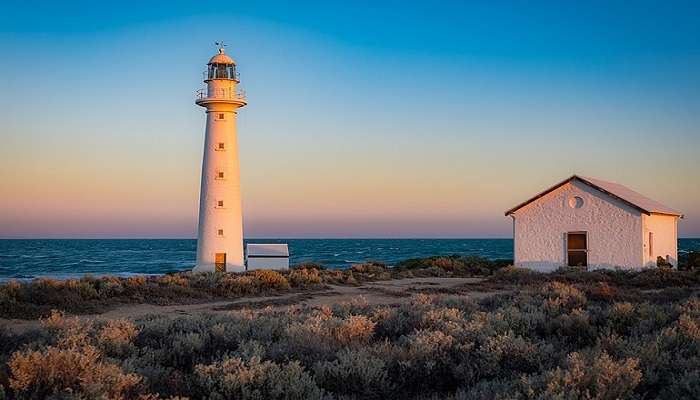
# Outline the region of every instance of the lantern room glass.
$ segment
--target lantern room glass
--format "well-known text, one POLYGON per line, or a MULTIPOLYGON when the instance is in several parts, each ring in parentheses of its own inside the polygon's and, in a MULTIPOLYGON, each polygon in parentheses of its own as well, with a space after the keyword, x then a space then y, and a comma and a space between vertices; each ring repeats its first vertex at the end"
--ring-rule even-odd
POLYGON ((236 66, 232 64, 210 64, 208 71, 208 79, 225 79, 238 80, 237 75, 236 66))

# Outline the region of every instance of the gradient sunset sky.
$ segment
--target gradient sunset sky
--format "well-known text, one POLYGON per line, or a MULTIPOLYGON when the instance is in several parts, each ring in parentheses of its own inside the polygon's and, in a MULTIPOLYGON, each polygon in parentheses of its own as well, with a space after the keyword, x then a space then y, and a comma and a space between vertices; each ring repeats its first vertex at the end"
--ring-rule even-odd
POLYGON ((511 221, 502 212, 573 173, 619 182, 685 213, 678 230, 681 237, 700 236, 700 1, 494 2, 350 2, 103 2, 4 2, 0 22, 0 237, 56 238, 60 237, 195 238, 205 113, 193 103, 207 61, 216 51, 213 41, 224 40, 237 63, 250 104, 238 113, 245 237, 511 237, 511 221))

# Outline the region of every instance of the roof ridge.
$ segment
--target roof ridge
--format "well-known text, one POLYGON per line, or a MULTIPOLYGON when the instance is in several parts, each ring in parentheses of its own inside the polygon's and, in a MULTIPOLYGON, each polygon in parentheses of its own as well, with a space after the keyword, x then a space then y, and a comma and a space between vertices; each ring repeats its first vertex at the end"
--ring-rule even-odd
POLYGON ((567 183, 576 179, 589 186, 595 189, 621 201, 646 214, 661 214, 677 216, 683 219, 683 215, 677 211, 665 205, 619 183, 608 181, 602 179, 573 174, 573 175, 526 201, 516 206, 505 212, 506 216, 512 214, 519 209, 555 190, 567 183))

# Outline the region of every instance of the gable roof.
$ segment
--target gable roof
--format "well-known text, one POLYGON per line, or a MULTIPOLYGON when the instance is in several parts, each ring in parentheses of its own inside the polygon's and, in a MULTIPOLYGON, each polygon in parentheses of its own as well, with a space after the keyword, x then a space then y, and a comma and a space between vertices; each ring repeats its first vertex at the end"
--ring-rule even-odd
POLYGON ((538 194, 532 198, 520 204, 505 212, 506 217, 519 209, 555 190, 567 183, 577 180, 595 189, 621 201, 647 215, 654 214, 662 214, 683 217, 681 213, 624 186, 620 184, 606 181, 594 178, 572 175, 572 176, 544 191, 538 194))
POLYGON ((261 244, 257 243, 253 244, 247 244, 247 256, 260 257, 266 256, 269 257, 289 257, 288 244, 261 244))

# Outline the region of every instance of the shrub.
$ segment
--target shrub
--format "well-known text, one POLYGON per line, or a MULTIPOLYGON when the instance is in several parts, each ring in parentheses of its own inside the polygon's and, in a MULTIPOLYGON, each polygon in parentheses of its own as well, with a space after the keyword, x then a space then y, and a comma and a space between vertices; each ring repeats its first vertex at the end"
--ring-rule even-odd
POLYGON ((523 373, 535 373, 542 362, 543 355, 535 344, 521 337, 515 335, 511 332, 506 333, 487 337, 477 353, 479 373, 486 376, 503 377, 507 377, 510 375, 519 375, 523 373))
POLYGON ((22 287, 15 279, 11 279, 4 284, 0 286, 0 294, 5 297, 9 299, 16 299, 22 287))
POLYGON ((547 282, 549 279, 548 275, 537 272, 529 269, 510 266, 497 270, 493 277, 488 278, 489 282, 507 283, 511 284, 526 285, 537 283, 547 282))
POLYGON ((261 288, 270 289, 285 289, 289 287, 289 283, 287 279, 278 272, 273 270, 255 270, 253 275, 256 280, 258 284, 261 288))
POLYGON ((262 361, 255 357, 246 362, 237 357, 225 359, 210 365, 199 365, 195 366, 195 372, 198 397, 213 399, 227 399, 232 398, 244 400, 249 399, 320 399, 322 394, 312 377, 304 370, 298 362, 280 365, 270 361, 262 361))
POLYGON ((466 256, 453 255, 449 256, 435 256, 431 257, 410 259, 399 262, 396 267, 408 269, 418 269, 427 268, 432 270, 435 274, 440 275, 447 273, 452 273, 458 275, 491 275, 496 271, 506 267, 512 264, 512 260, 488 260, 480 257, 472 256, 466 256))
POLYGON ((48 346, 39 350, 26 350, 13 353, 8 363, 10 374, 9 384, 12 389, 23 398, 40 399, 52 396, 59 396, 71 393, 79 397, 94 398, 104 397, 116 399, 131 397, 142 379, 138 375, 124 372, 117 365, 105 362, 99 350, 91 344, 88 335, 92 327, 75 319, 66 319, 55 311, 44 323, 47 328, 56 330, 59 340, 56 346, 48 346))
POLYGON ((189 281, 185 274, 166 274, 158 279, 158 282, 169 287, 189 287, 189 281))
POLYGON ((599 282, 594 286, 590 288, 587 293, 588 297, 592 300, 603 301, 610 301, 616 298, 619 294, 619 290, 615 287, 611 286, 606 282, 599 282))
POLYGON ((138 333, 136 326, 130 321, 122 319, 117 319, 115 320, 109 320, 102 328, 97 335, 97 342, 105 353, 111 355, 120 355, 128 353, 128 350, 133 340, 138 333))
POLYGON ((91 328, 91 324, 82 322, 76 317, 70 318, 66 318, 62 312, 56 310, 52 310, 50 315, 48 318, 40 320, 42 326, 50 330, 57 338, 77 342, 85 341, 91 328))
POLYGON ((679 257, 679 269, 684 270, 696 270, 700 269, 700 252, 696 251, 692 251, 685 254, 681 254, 679 257))
POLYGON ((217 294, 225 296, 239 296, 256 293, 260 285, 256 285, 256 280, 254 276, 231 274, 222 274, 216 284, 217 294))
POLYGON ((552 398, 616 399, 629 398, 641 380, 642 374, 638 368, 639 360, 635 358, 629 358, 619 361, 615 361, 605 352, 587 357, 580 353, 575 352, 568 355, 565 369, 558 368, 550 374, 545 392, 545 397, 552 398))
POLYGON ((657 256, 656 263, 657 267, 660 268, 671 268, 674 266, 668 262, 665 258, 661 256, 657 256))
POLYGON ((665 387, 661 391, 659 398, 666 399, 696 399, 700 390, 700 371, 696 370, 692 370, 690 371, 679 371, 679 374, 665 387))
POLYGON ((383 360, 372 355, 366 350, 352 351, 354 350, 345 349, 338 353, 337 359, 333 361, 317 363, 314 368, 316 380, 321 387, 337 394, 353 395, 368 399, 385 398, 393 394, 394 388, 388 376, 383 360))
POLYGON ((419 393, 428 391, 437 392, 444 390, 451 382, 455 382, 453 363, 453 354, 458 354, 455 338, 440 331, 416 330, 413 334, 400 338, 395 346, 390 346, 382 356, 388 358, 391 362, 388 367, 390 375, 397 385, 405 391, 419 393))
POLYGON ((608 323, 616 332, 626 332, 632 325, 634 323, 635 315, 634 305, 628 302, 623 302, 619 303, 615 303, 610 307, 608 315, 608 323))
POLYGON ((357 296, 348 301, 344 301, 333 305, 330 309, 331 309, 331 314, 339 317, 346 318, 353 315, 360 314, 365 314, 369 312, 371 308, 367 300, 364 296, 357 296))
POLYGON ((552 312, 557 313, 561 310, 570 311, 574 309, 584 307, 586 304, 587 300, 584 294, 574 286, 556 281, 544 285, 542 291, 545 297, 544 306, 552 312))
POLYGON ((575 309, 569 312, 564 312, 552 318, 551 316, 544 325, 546 332, 551 335, 557 336, 560 340, 574 344, 577 346, 584 346, 592 344, 596 338, 596 327, 591 323, 589 313, 585 310, 579 309, 575 309))
POLYGON ((296 287, 301 286, 313 285, 317 285, 321 283, 321 277, 318 269, 313 269, 301 268, 299 269, 293 269, 289 274, 289 280, 292 285, 296 287))
MULTIPOLYGON (((134 322, 123 320, 85 322, 50 310, 51 302, 85 310, 81 303, 99 304, 115 294, 125 301, 168 301, 177 292, 187 299, 281 292, 285 281, 298 288, 313 283, 316 271, 322 282, 376 279, 384 274, 402 276, 392 268, 371 278, 364 272, 301 268, 281 273, 262 273, 177 274, 177 278, 147 277, 141 285, 130 286, 127 279, 107 278, 65 281, 41 280, 0 286, 0 304, 18 309, 30 304, 47 315, 38 328, 19 333, 0 328, 0 383, 9 398, 155 398, 173 396, 196 398, 302 398, 513 399, 610 399, 697 398, 700 366, 700 283, 697 272, 653 269, 642 272, 614 271, 562 271, 547 275, 505 267, 481 283, 482 288, 507 288, 511 281, 528 283, 477 301, 467 295, 417 295, 394 304, 373 305, 360 296, 348 302, 311 308, 300 306, 281 311, 258 309, 177 317, 151 315, 134 322), (81 287, 94 289, 99 298, 84 301, 81 287)), ((417 277, 439 272, 453 277, 461 267, 454 265, 411 270, 417 277)))
POLYGON ((127 286, 134 288, 137 288, 146 284, 146 277, 142 276, 131 276, 127 278, 127 286))
MULTIPOLYGON (((656 303, 672 297, 679 299, 691 297, 693 287, 700 286, 700 272, 663 268, 640 271, 557 271, 549 275, 507 266, 507 260, 491 261, 476 257, 456 256, 439 256, 401 261, 396 268, 387 268, 384 264, 376 262, 360 263, 347 270, 325 270, 319 264, 305 263, 294 266, 291 271, 279 273, 275 271, 242 273, 171 273, 161 276, 132 276, 128 278, 108 277, 97 278, 87 277, 77 280, 38 279, 28 282, 11 281, 0 285, 0 318, 34 318, 48 315, 52 308, 74 313, 99 313, 124 303, 179 304, 221 297, 235 297, 263 294, 271 290, 279 291, 288 290, 290 286, 297 288, 325 284, 354 285, 365 281, 408 277, 449 276, 489 276, 481 285, 482 289, 504 288, 511 289, 514 284, 531 288, 552 282, 558 282, 575 286, 593 301, 630 301, 634 297, 644 297, 656 303), (642 293, 627 289, 665 289, 663 292, 642 293)), ((694 265, 696 259, 700 260, 700 253, 682 254, 682 265, 694 265)))
POLYGON ((386 265, 382 262, 373 261, 369 261, 369 262, 354 264, 351 266, 351 270, 356 273, 376 274, 385 272, 387 269, 386 265))
POLYGON ((8 364, 11 372, 10 388, 24 397, 40 399, 68 392, 91 398, 106 397, 116 399, 125 398, 127 394, 135 389, 141 378, 134 374, 126 374, 116 365, 103 362, 99 351, 91 346, 74 347, 63 349, 50 346, 42 351, 30 351, 14 353, 8 364))
POLYGON ((364 343, 368 341, 373 334, 376 323, 372 321, 367 317, 363 315, 351 315, 339 324, 334 331, 334 335, 337 341, 343 345, 347 345, 353 343, 364 343))
POLYGON ((292 270, 301 269, 309 269, 322 270, 326 270, 326 267, 321 264, 314 262, 306 261, 308 262, 302 262, 298 264, 293 265, 289 268, 292 270))
POLYGON ((376 322, 375 329, 376 336, 382 338, 387 338, 391 340, 395 340, 402 336, 410 334, 416 329, 423 318, 422 313, 417 309, 409 305, 401 305, 403 306, 393 308, 385 307, 378 307, 373 310, 372 316, 372 320, 376 322))
POLYGON ((422 329, 438 330, 450 334, 454 334, 458 333, 462 330, 462 326, 464 322, 464 316, 462 312, 455 308, 436 308, 428 311, 423 315, 423 320, 421 324, 422 329))

